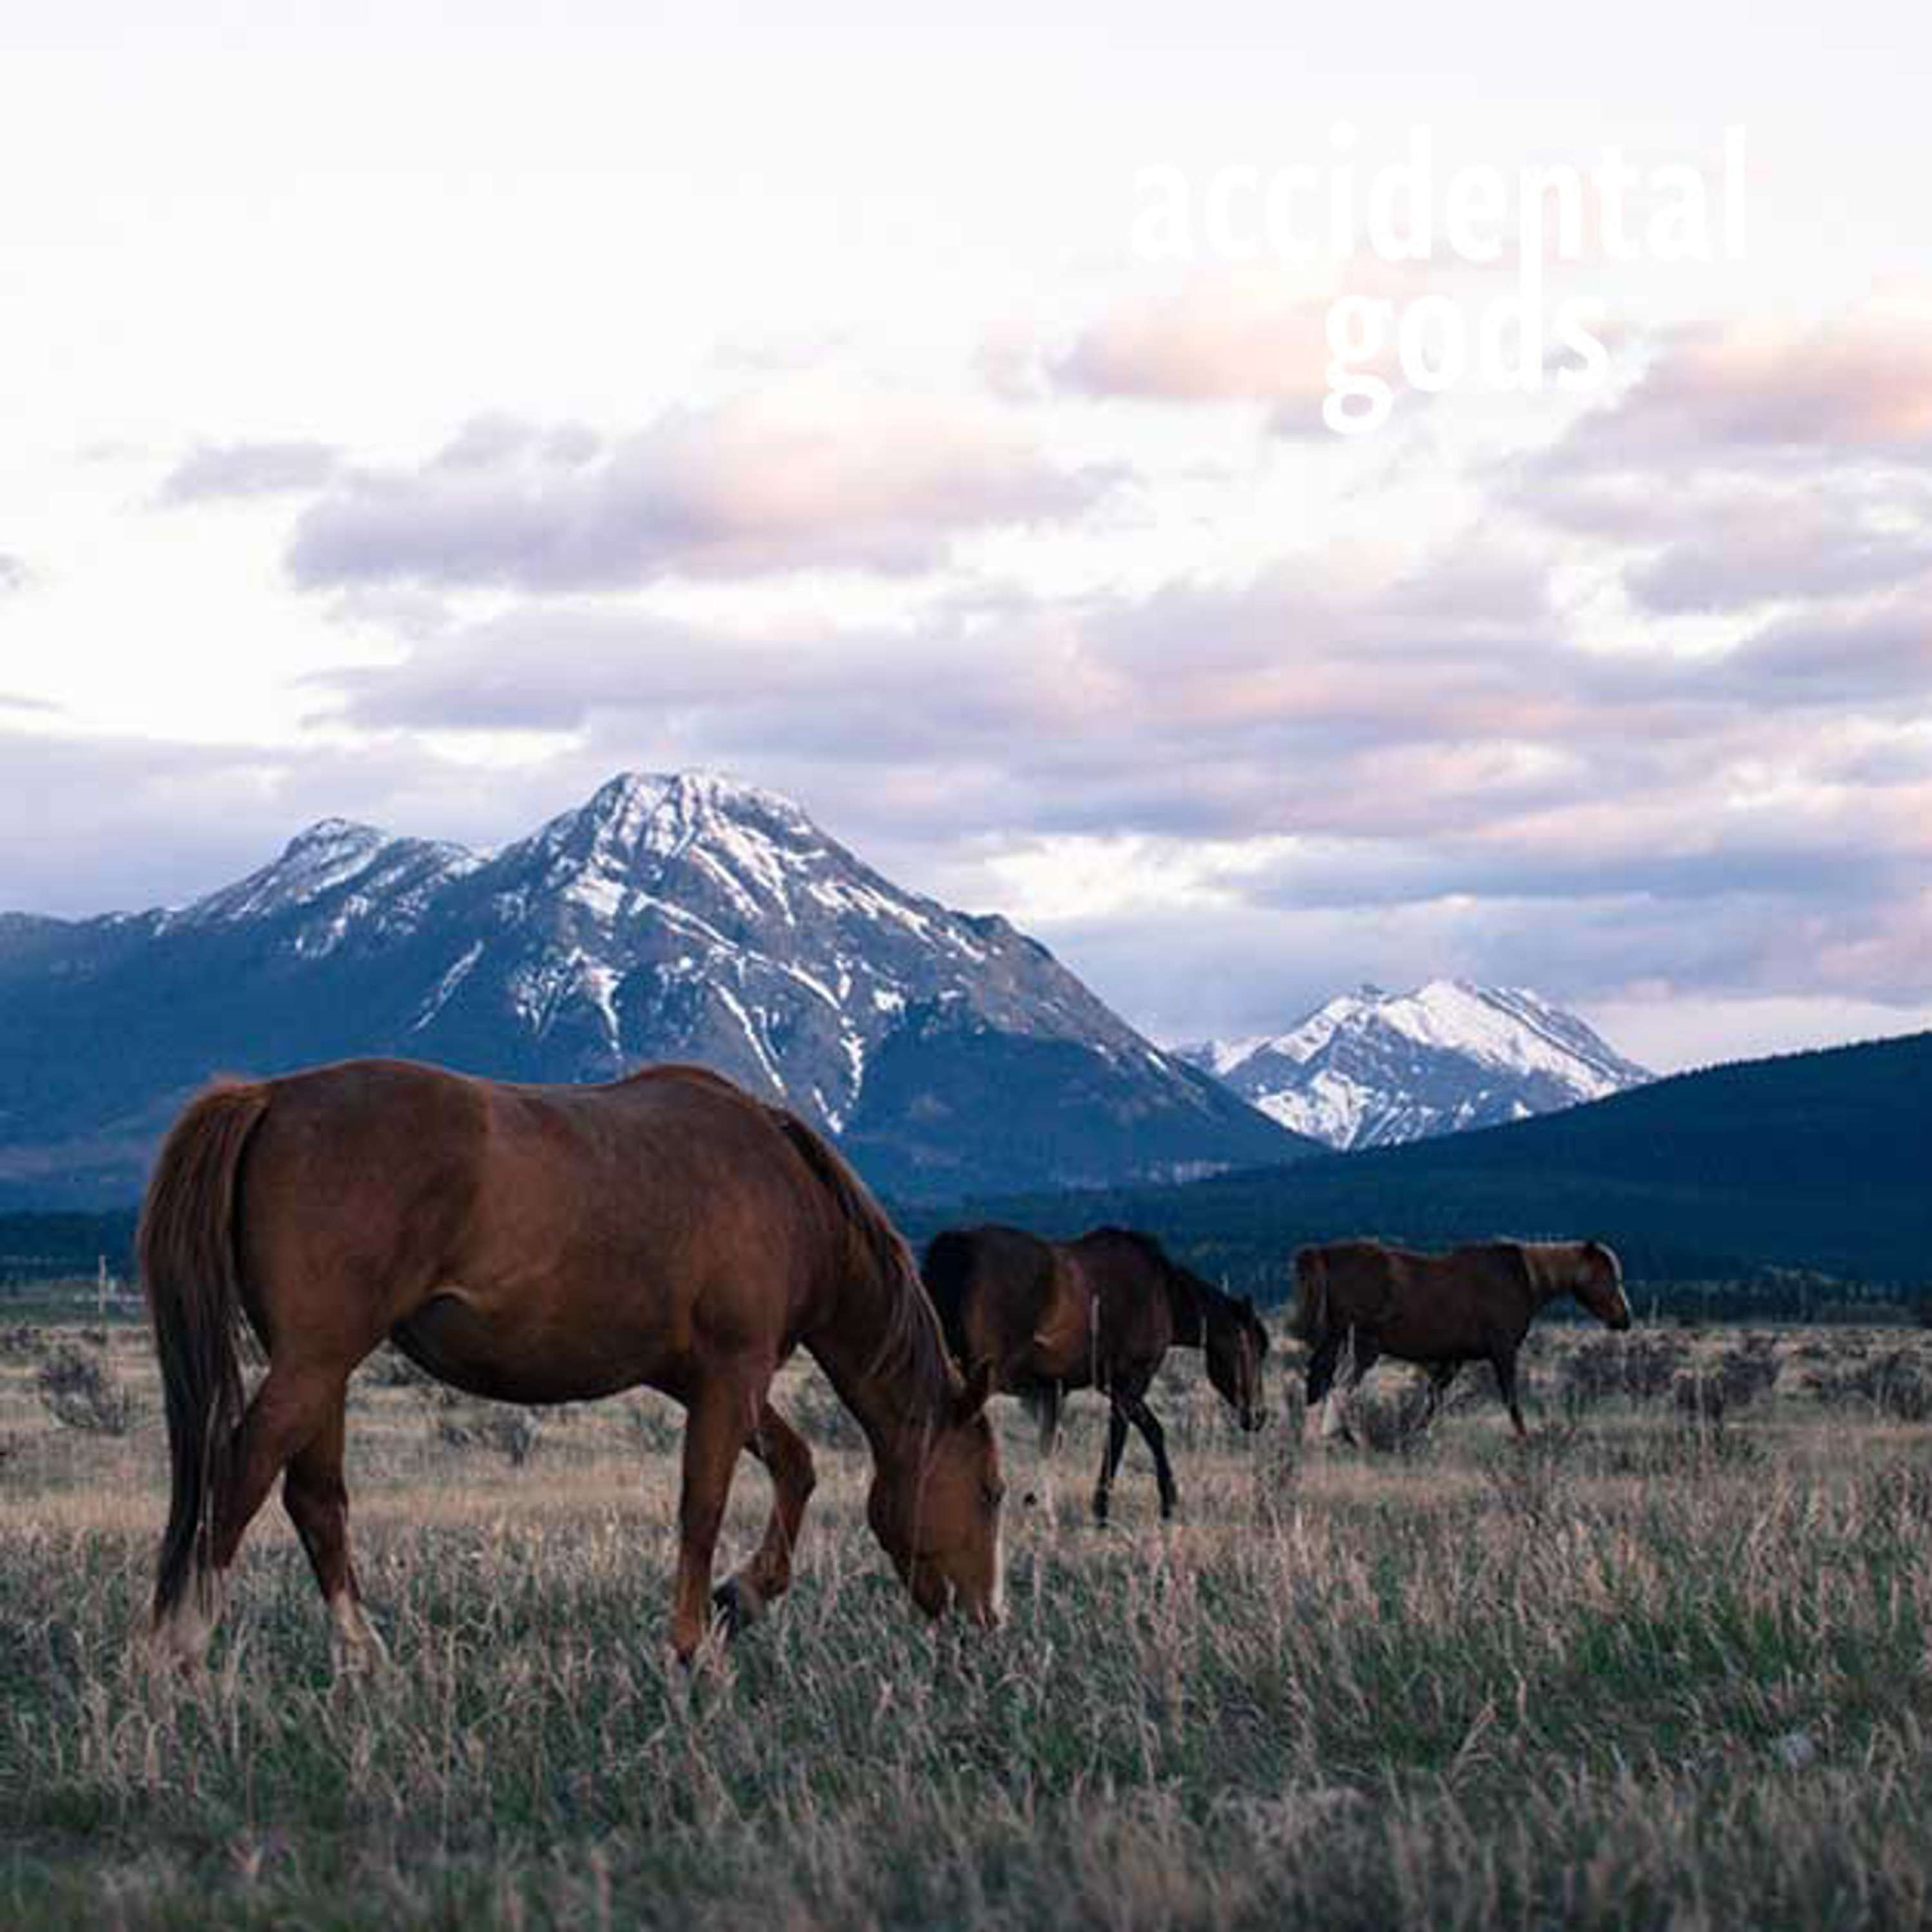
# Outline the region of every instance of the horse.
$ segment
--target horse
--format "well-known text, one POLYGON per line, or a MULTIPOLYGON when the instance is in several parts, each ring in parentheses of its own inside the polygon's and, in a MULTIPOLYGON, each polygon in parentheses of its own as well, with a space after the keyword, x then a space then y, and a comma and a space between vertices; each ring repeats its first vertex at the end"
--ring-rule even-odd
POLYGON ((956 1606, 983 1625, 1000 1615, 1000 1468, 985 1406, 991 1382, 958 1375, 909 1250, 850 1166, 804 1121, 700 1068, 664 1064, 594 1087, 502 1084, 400 1060, 353 1060, 259 1081, 218 1083, 188 1104, 165 1139, 146 1198, 138 1240, 141 1269, 164 1386, 172 1490, 155 1575, 152 1636, 158 1660, 200 1666, 244 1532, 276 1479, 329 1612, 339 1660, 380 1656, 350 1557, 344 1468, 346 1393, 352 1370, 386 1338, 431 1377, 474 1395, 532 1406, 584 1401, 648 1385, 686 1409, 670 1646, 688 1664, 717 1617, 730 1634, 784 1592, 814 1469, 809 1449, 769 1400, 774 1372, 801 1344, 816 1358, 868 1438, 874 1466, 868 1521, 918 1606, 933 1616, 956 1606), (772 1509, 757 1552, 713 1596, 712 1556, 740 1451, 762 1463, 772 1484, 772 1509), (245 1402, 238 1342, 244 1320, 266 1353, 266 1372, 245 1402))
POLYGON ((1516 1359, 1532 1318, 1552 1300, 1569 1294, 1612 1330, 1628 1330, 1632 1321, 1618 1257, 1603 1242, 1532 1243, 1498 1240, 1432 1256, 1364 1240, 1304 1247, 1294 1257, 1298 1294, 1294 1332, 1312 1348, 1306 1366, 1307 1432, 1316 1432, 1345 1346, 1353 1342, 1353 1367, 1345 1394, 1358 1387, 1381 1354, 1425 1366, 1430 1384, 1425 1422, 1433 1417, 1462 1365, 1474 1360, 1488 1361, 1517 1438, 1528 1436, 1517 1397, 1516 1359))
POLYGON ((1107 1226, 1066 1242, 1052 1242, 1009 1226, 989 1226, 939 1233, 924 1250, 921 1270, 956 1356, 968 1373, 1024 1399, 1040 1424, 1041 1455, 1048 1458, 1057 1445, 1064 1392, 1090 1386, 1109 1397, 1109 1434, 1091 1507, 1104 1524, 1130 1424, 1142 1433, 1154 1461, 1162 1519, 1173 1516, 1178 1496, 1161 1425, 1146 1400, 1149 1384, 1171 1346, 1203 1348, 1210 1380, 1248 1431, 1264 1424, 1262 1366, 1270 1342, 1250 1300, 1230 1298, 1173 1261, 1150 1235, 1107 1226))

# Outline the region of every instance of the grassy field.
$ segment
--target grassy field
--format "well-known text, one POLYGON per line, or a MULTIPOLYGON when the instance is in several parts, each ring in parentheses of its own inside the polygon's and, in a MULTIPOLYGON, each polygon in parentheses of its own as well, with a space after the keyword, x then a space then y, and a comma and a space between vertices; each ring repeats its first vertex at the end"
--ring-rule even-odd
MULTIPOLYGON (((370 1677, 331 1679, 320 1604, 279 1510, 258 1525, 206 1687, 156 1687, 130 1654, 161 1507, 162 1444, 142 1336, 12 1328, 0 1346, 0 1924, 241 1925, 887 1927, 1766 1928, 1924 1926, 1932 1907, 1932 1337, 1873 1333, 1539 1336, 1532 1389, 1542 1433, 1527 1451, 1510 1443, 1483 1382, 1424 1438, 1405 1436, 1402 1372, 1382 1370, 1360 1428, 1382 1450, 1304 1451, 1293 1406, 1257 1439, 1231 1434, 1187 1356, 1160 1393, 1183 1487, 1183 1519, 1164 1528, 1136 1444, 1104 1532, 1084 1520, 1100 1430, 1097 1406, 1076 1400, 1055 1509, 1022 1507, 1035 1457, 1008 1404, 1010 1621, 983 1637, 917 1624, 863 1526, 864 1451, 816 1376, 788 1371, 784 1398, 815 1444, 821 1471, 795 1591, 772 1621, 687 1678, 663 1652, 677 1418, 651 1397, 542 1419, 447 1402, 375 1364, 352 1409, 350 1477, 361 1568, 394 1664, 370 1677)), ((727 1546, 734 1560, 764 1518, 764 1479, 743 1465, 727 1546)))

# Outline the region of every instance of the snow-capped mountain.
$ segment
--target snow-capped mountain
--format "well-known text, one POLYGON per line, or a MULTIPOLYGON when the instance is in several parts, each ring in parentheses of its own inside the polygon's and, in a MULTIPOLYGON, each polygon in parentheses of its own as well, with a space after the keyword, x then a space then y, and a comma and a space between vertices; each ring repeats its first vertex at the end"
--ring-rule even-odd
POLYGON ((617 776, 586 802, 490 855, 332 818, 302 832, 270 866, 182 909, 74 922, 0 916, 0 1199, 124 1198, 174 1107, 214 1071, 265 1072, 350 1054, 392 1053, 531 1081, 607 1079, 647 1060, 696 1060, 796 1108, 838 1136, 881 1187, 920 1196, 1101 1182, 1294 1158, 1309 1148, 1204 1076, 1143 1040, 1040 946, 998 916, 964 914, 894 886, 828 836, 789 800, 710 773, 617 776))
POLYGON ((1213 1042, 1178 1049, 1178 1056, 1209 1072, 1283 1126, 1342 1150, 1381 1145, 1515 1120, 1606 1096, 1648 1081, 1649 1072, 1614 1052, 1586 1023, 1521 988, 1486 988, 1445 979, 1400 994, 1368 986, 1330 1000, 1282 1035, 1213 1042))

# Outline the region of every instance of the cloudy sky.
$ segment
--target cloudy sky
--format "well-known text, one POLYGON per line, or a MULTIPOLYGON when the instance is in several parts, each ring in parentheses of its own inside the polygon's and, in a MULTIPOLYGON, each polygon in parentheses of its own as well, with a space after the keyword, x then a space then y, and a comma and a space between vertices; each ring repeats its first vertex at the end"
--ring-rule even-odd
POLYGON ((1324 22, 1276 6, 741 7, 426 8, 78 4, 0 9, 0 907, 71 915, 184 898, 236 875, 326 813, 487 844, 580 798, 614 768, 712 764, 796 794, 832 831, 905 883, 1025 923, 1130 1016, 1164 1039, 1282 1024, 1339 987, 1456 974, 1526 983, 1579 1006, 1634 1054, 1664 1066, 1932 1023, 1932 262, 1924 206, 1932 26, 1891 5, 1766 3, 1582 10, 1401 4, 1324 22), (1382 429, 1346 439, 1323 428, 1325 314, 1338 294, 1446 298, 1471 318, 1510 288, 1524 237, 1505 217, 1496 265, 1220 244, 1150 251, 1150 170, 1189 191, 1348 158, 1365 181, 1425 130, 1439 170, 1632 163, 1720 173, 1730 128, 1744 130, 1745 229, 1708 260, 1624 259, 1598 215, 1547 292, 1594 302, 1611 370, 1598 389, 1401 391, 1382 429))

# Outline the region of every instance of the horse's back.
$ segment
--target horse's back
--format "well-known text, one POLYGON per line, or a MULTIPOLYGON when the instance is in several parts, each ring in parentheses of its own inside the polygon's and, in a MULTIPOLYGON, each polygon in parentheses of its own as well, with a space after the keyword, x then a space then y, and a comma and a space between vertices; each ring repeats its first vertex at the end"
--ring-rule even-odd
POLYGON ((1322 1244, 1300 1251, 1295 1259, 1304 1298, 1318 1298, 1309 1338, 1316 1341, 1351 1328, 1370 1337, 1387 1353, 1422 1360, 1449 1360, 1483 1354, 1521 1332, 1529 1313, 1516 1248, 1507 1241, 1468 1244, 1443 1253, 1430 1252, 1360 1238, 1322 1244))
POLYGON ((278 1187, 296 1204, 340 1221, 351 1204, 372 1240, 401 1215, 429 1234, 456 1223, 513 1216, 544 1223, 546 1233, 560 1235, 595 1208, 618 1216, 641 1195, 705 1184, 727 1202, 734 1186, 756 1186, 774 1171, 790 1186, 798 1177, 768 1108, 728 1082, 701 1070, 668 1066, 606 1085, 576 1086, 500 1082, 404 1060, 364 1058, 304 1070, 260 1083, 268 1102, 248 1162, 251 1195, 271 1197, 278 1187))
POLYGON ((259 1084, 265 1103, 242 1172, 237 1232, 254 1280, 278 1276, 297 1255, 305 1272, 374 1268, 406 1274, 434 1268, 473 1210, 488 1136, 488 1110, 478 1082, 410 1061, 370 1059, 344 1061, 280 1076, 259 1084))
POLYGON ((1151 1373, 1173 1340, 1174 1327, 1162 1257, 1149 1238, 1118 1228, 1100 1228, 1068 1241, 1051 1241, 1018 1228, 992 1224, 946 1232, 934 1238, 926 1249, 922 1271, 952 1348, 965 1368, 990 1364, 1004 1388, 1022 1392, 1044 1385, 1109 1388, 1118 1376, 1133 1381, 1151 1373))
POLYGON ((574 1160, 608 1158, 648 1143, 670 1153, 680 1136, 697 1133, 703 1142, 775 1152, 782 1142, 770 1109, 723 1078, 700 1067, 670 1064, 644 1069, 621 1080, 601 1084, 538 1084, 496 1080, 402 1059, 370 1058, 344 1060, 277 1076, 260 1084, 281 1132, 299 1132, 316 1153, 345 1140, 379 1141, 389 1153, 412 1151, 420 1160, 385 1165, 391 1175, 402 1179, 418 1166, 451 1160, 538 1159, 552 1150, 574 1160))
POLYGON ((508 1364, 528 1363, 532 1400, 627 1385, 693 1347, 700 1330, 716 1346, 769 1350, 794 1333, 831 1274, 836 1247, 824 1198, 769 1107, 712 1075, 670 1067, 605 1086, 575 1088, 498 1082, 402 1060, 345 1061, 264 1082, 268 1100, 244 1171, 240 1232, 260 1310, 271 1327, 295 1319, 355 1336, 388 1332, 416 1340, 437 1372, 494 1394, 509 1389, 508 1364))

